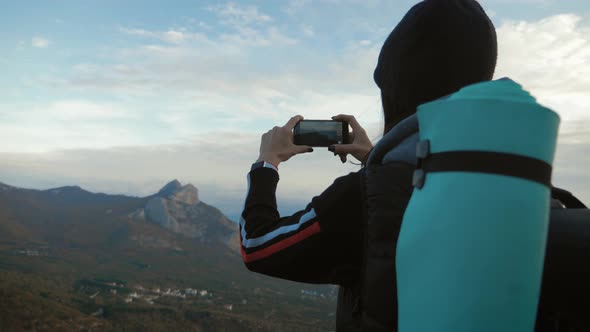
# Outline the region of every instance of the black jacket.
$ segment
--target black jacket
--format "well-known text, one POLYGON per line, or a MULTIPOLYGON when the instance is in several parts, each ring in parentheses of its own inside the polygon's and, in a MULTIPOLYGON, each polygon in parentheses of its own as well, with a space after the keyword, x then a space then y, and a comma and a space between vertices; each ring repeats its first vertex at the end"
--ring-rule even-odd
POLYGON ((360 174, 356 172, 339 178, 319 196, 313 198, 306 208, 290 216, 280 217, 277 208, 275 193, 279 178, 279 174, 274 168, 261 167, 251 171, 248 175, 249 188, 240 224, 241 254, 247 269, 267 275, 300 282, 346 285, 351 285, 356 282, 361 263, 362 245, 361 223, 362 219, 362 203, 360 193, 360 174))
POLYGON ((378 331, 376 330, 392 331, 397 329, 397 295, 395 262, 396 252, 396 245, 402 222, 403 216, 413 190, 412 178, 416 163, 415 151, 418 140, 418 126, 416 116, 411 116, 398 124, 380 141, 370 155, 362 177, 366 216, 364 225, 365 229, 364 261, 362 275, 360 280, 361 290, 361 298, 360 305, 362 314, 361 323, 362 330, 378 331))

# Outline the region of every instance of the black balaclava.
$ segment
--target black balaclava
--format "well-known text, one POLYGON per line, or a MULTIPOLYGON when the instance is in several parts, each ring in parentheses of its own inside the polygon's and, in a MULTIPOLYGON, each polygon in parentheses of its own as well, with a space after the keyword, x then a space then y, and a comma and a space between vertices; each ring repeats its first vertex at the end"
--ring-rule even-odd
POLYGON ((385 133, 405 117, 414 114, 418 105, 431 101, 452 93, 467 85, 492 79, 497 59, 497 45, 495 29, 492 23, 476 0, 425 0, 412 7, 387 38, 381 50, 374 74, 374 80, 381 90, 381 95, 385 116, 385 133))

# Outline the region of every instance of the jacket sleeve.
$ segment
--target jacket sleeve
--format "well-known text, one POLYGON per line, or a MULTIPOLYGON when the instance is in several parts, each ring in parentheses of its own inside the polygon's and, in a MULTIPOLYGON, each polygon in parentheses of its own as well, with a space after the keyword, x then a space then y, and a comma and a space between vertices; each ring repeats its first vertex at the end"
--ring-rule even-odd
POLYGON ((359 173, 352 173, 338 179, 320 195, 313 198, 306 208, 295 213, 281 218, 278 212, 275 193, 279 178, 278 172, 270 168, 257 168, 248 174, 249 187, 240 225, 241 252, 244 263, 250 270, 271 276, 307 283, 331 283, 345 285, 354 281, 359 273, 360 267, 362 239, 361 231, 362 209, 360 179, 359 173))

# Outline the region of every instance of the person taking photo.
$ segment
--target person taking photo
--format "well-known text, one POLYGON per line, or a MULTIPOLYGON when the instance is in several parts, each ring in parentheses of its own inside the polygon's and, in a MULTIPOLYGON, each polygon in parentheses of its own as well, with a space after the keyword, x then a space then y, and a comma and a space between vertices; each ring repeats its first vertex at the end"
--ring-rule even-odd
MULTIPOLYGON (((382 167, 372 168, 368 175, 366 168, 338 178, 318 196, 313 197, 305 208, 291 215, 281 217, 277 209, 276 189, 279 181, 279 165, 297 155, 314 151, 311 147, 294 145, 292 129, 303 117, 294 115, 283 127, 276 127, 262 135, 259 155, 248 174, 248 190, 240 224, 241 254, 245 265, 252 271, 275 277, 301 282, 321 284, 334 284, 340 286, 336 319, 337 331, 378 330, 397 330, 397 297, 395 281, 395 247, 403 215, 412 191, 412 175, 415 168, 415 148, 418 141, 418 127, 415 113, 418 105, 444 97, 468 85, 492 79, 497 60, 497 43, 494 25, 476 0, 423 0, 410 9, 384 42, 374 74, 374 79, 380 90, 384 121, 383 139, 392 140, 395 146, 390 152, 402 156, 382 167), (380 181, 379 186, 373 187, 375 180, 380 181), (378 188, 377 192, 366 191, 371 188, 378 188)), ((352 115, 336 115, 333 119, 348 122, 352 129, 352 134, 348 143, 331 146, 329 150, 344 159, 349 155, 362 162, 366 161, 373 147, 365 131, 352 115)))

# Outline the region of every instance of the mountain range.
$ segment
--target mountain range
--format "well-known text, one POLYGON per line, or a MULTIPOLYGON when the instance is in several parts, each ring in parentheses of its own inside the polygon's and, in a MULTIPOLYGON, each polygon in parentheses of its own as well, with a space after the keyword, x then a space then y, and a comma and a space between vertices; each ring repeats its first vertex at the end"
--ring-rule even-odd
POLYGON ((24 189, 0 183, 0 330, 167 330, 178 329, 189 331, 217 330, 230 331, 266 330, 303 331, 329 330, 333 328, 335 287, 300 284, 267 277, 246 270, 239 256, 238 226, 216 208, 201 201, 197 187, 173 180, 152 196, 142 197, 93 193, 74 185, 46 190, 24 189))

